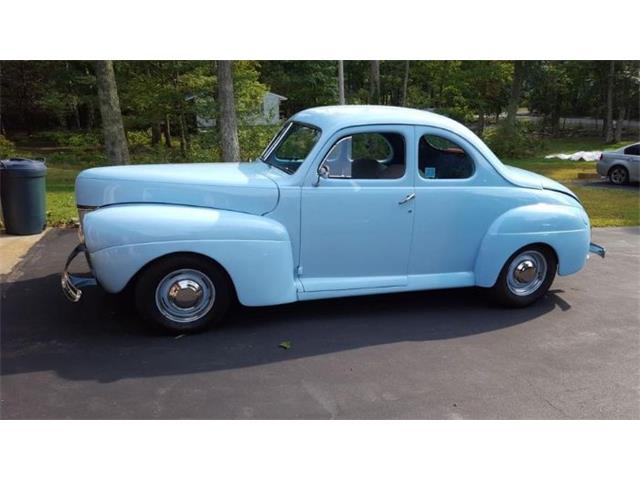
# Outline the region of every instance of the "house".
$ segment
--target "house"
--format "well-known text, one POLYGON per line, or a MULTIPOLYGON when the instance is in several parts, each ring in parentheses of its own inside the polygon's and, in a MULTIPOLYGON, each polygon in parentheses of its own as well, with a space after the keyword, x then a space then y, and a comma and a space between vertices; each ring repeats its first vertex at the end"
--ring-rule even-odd
MULTIPOLYGON (((260 111, 240 119, 239 122, 244 125, 275 125, 281 122, 280 113, 280 103, 288 98, 272 92, 267 91, 263 97, 260 111)), ((216 123, 216 119, 202 114, 196 114, 196 121, 197 127, 204 130, 215 127, 216 123)), ((194 101, 198 102, 202 101, 200 97, 193 95, 186 98, 187 101, 194 101)))

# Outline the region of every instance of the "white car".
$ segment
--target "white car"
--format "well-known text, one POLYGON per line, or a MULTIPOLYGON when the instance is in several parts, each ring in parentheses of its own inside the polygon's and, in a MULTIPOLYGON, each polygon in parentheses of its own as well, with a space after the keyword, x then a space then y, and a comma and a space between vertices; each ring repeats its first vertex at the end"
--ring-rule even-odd
POLYGON ((608 177, 611 183, 618 185, 626 184, 630 182, 636 182, 640 181, 640 142, 611 151, 602 152, 597 163, 597 171, 601 176, 608 177))

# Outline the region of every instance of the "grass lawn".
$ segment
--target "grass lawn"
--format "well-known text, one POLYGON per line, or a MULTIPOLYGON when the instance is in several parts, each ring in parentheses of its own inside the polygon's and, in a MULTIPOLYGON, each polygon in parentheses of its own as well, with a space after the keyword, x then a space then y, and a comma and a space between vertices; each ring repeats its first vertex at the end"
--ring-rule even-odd
POLYGON ((586 186, 583 182, 577 183, 579 173, 595 173, 595 162, 574 161, 555 159, 544 159, 545 155, 559 153, 573 153, 577 151, 585 151, 615 149, 633 142, 631 140, 612 145, 605 145, 599 138, 571 138, 569 139, 553 139, 547 141, 543 152, 532 157, 520 159, 503 159, 504 163, 538 173, 563 183, 579 196, 589 215, 593 226, 598 227, 621 226, 633 226, 640 225, 640 190, 609 188, 586 186))
MULTIPOLYGON (((542 153, 529 158, 517 159, 503 159, 504 163, 536 172, 564 183, 578 195, 584 204, 590 216, 593 226, 629 226, 640 225, 640 192, 635 190, 591 187, 576 183, 578 173, 595 173, 595 166, 594 162, 577 162, 554 159, 545 160, 544 155, 555 153, 573 153, 580 150, 604 150, 618 147, 604 145, 600 139, 593 138, 548 139, 542 153)), ((47 194, 47 206, 49 225, 58 226, 73 224, 77 219, 74 197, 74 182, 79 170, 100 164, 102 154, 94 152, 67 150, 44 155, 48 157, 47 194)), ((131 155, 134 163, 143 163, 152 161, 153 157, 147 153, 139 156, 131 155)), ((19 153, 26 156, 42 156, 43 152, 23 147, 19 153)), ((621 146, 631 142, 624 142, 621 146)))

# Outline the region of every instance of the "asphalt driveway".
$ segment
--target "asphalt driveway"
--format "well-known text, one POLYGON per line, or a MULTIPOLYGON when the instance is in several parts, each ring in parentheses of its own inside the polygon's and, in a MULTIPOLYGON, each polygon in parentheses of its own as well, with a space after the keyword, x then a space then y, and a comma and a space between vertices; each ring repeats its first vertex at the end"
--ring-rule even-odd
POLYGON ((594 239, 609 249, 606 261, 594 256, 579 275, 557 278, 549 295, 533 307, 511 311, 491 306, 481 290, 466 289, 309 302, 269 308, 238 309, 225 327, 193 336, 163 337, 150 332, 120 298, 96 290, 88 293, 80 304, 69 304, 60 292, 58 272, 77 239, 74 231, 51 230, 9 276, 2 279, 0 413, 3 418, 433 418, 640 418, 640 228, 594 229, 594 239), (292 343, 288 351, 278 347, 285 339, 292 343))

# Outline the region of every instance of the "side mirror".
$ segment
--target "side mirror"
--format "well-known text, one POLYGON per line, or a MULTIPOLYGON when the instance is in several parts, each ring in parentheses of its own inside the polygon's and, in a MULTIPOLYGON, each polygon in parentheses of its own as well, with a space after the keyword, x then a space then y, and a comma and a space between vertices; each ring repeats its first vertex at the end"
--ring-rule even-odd
POLYGON ((315 183, 313 185, 317 187, 319 185, 321 178, 328 178, 330 172, 329 167, 324 164, 322 164, 318 169, 317 175, 317 179, 315 183))

